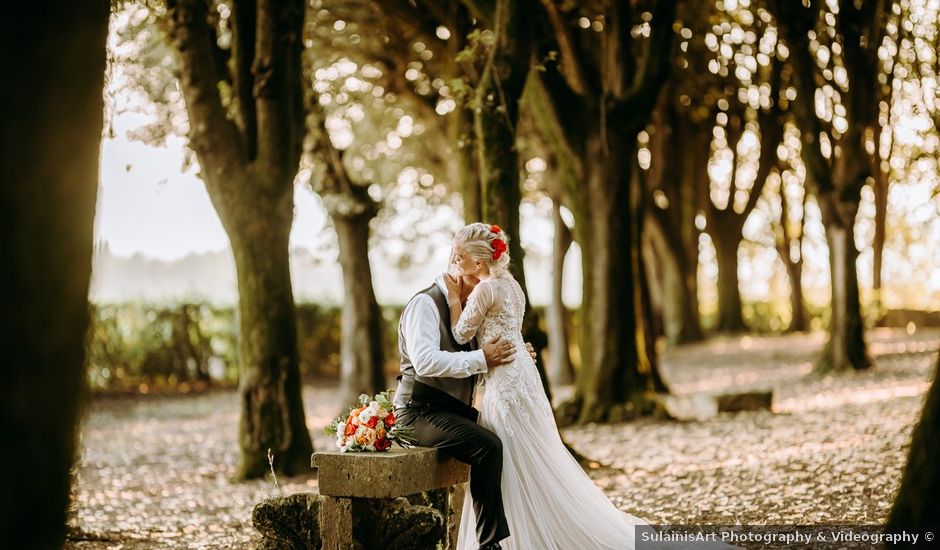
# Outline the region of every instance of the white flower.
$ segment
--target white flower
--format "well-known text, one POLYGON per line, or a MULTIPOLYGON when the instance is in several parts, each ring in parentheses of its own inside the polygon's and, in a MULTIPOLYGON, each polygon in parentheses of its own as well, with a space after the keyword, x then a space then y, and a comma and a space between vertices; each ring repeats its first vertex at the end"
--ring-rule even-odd
POLYGON ((371 414, 368 408, 360 412, 358 416, 360 423, 364 424, 373 416, 372 412, 371 414))
POLYGON ((340 421, 336 423, 336 428, 337 434, 343 435, 342 434, 344 433, 346 425, 345 421, 340 421))
POLYGON ((376 416, 380 419, 384 419, 389 413, 389 411, 385 409, 386 408, 380 406, 377 410, 376 416))

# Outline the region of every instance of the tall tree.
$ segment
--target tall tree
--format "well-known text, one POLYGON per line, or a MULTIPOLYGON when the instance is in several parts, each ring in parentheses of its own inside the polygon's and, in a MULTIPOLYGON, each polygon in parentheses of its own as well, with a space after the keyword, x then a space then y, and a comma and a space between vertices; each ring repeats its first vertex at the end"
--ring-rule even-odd
POLYGON ((370 223, 379 211, 379 204, 369 196, 368 186, 353 182, 344 165, 342 154, 332 143, 326 127, 326 114, 312 90, 307 101, 309 113, 310 153, 322 173, 312 178, 314 190, 322 197, 338 236, 340 264, 343 272, 344 294, 341 334, 341 372, 340 395, 343 403, 355 402, 361 393, 374 394, 384 390, 385 384, 382 338, 384 320, 374 291, 369 253, 370 223))
POLYGON ((542 0, 544 28, 537 57, 548 61, 537 85, 532 87, 531 103, 547 141, 558 152, 561 168, 582 175, 567 182, 566 200, 575 216, 575 237, 581 249, 583 281, 580 347, 583 364, 578 374, 575 394, 559 413, 563 420, 590 422, 648 414, 657 407, 649 393, 666 390, 654 373, 647 339, 639 271, 638 194, 634 192, 637 134, 645 127, 669 70, 671 48, 677 3, 673 0, 658 1, 653 11, 635 11, 632 4, 604 1, 599 14, 591 13, 594 22, 575 7, 550 0, 542 0), (637 42, 637 37, 648 34, 649 39, 637 42), (560 63, 550 62, 557 55, 560 63), (578 26, 586 21, 588 29, 578 26))
POLYGON ((703 190, 707 188, 707 167, 710 155, 712 137, 711 126, 712 110, 704 107, 694 110, 680 108, 674 84, 667 86, 653 115, 649 143, 651 157, 648 176, 643 179, 650 204, 647 231, 659 261, 661 280, 661 302, 663 331, 669 344, 674 345, 701 340, 703 336, 699 312, 697 279, 699 230, 695 219, 699 212, 703 190), (683 151, 678 160, 672 158, 676 151, 683 151))
POLYGON ((305 422, 298 365, 296 324, 288 258, 288 240, 293 217, 293 184, 299 164, 305 127, 301 63, 304 4, 301 0, 238 0, 231 5, 231 47, 229 64, 221 64, 216 25, 207 0, 167 0, 166 25, 178 60, 180 84, 190 118, 189 141, 199 161, 203 181, 230 240, 235 258, 239 292, 239 345, 241 412, 239 435, 241 458, 236 479, 256 478, 268 471, 268 451, 275 453, 274 468, 288 475, 306 469, 313 446, 305 422), (229 89, 224 101, 219 88, 229 89))
MULTIPOLYGON (((829 247, 832 297, 829 338, 819 366, 825 369, 862 369, 870 366, 864 338, 856 263, 858 252, 855 243, 854 225, 861 197, 861 189, 871 177, 870 143, 879 125, 879 90, 884 84, 878 50, 883 40, 890 10, 890 0, 878 0, 859 4, 851 0, 839 0, 836 22, 842 71, 827 71, 832 80, 818 73, 816 58, 810 46, 809 34, 816 30, 824 10, 823 3, 817 0, 800 3, 783 0, 774 0, 770 3, 789 52, 789 61, 797 94, 793 107, 795 121, 801 132, 801 152, 809 182, 818 201, 829 247), (840 112, 823 119, 817 116, 816 93, 819 88, 825 89, 828 97, 840 98, 840 112), (845 77, 836 80, 836 73, 845 77)), ((825 33, 816 35, 821 40, 825 33)))
POLYGON ((567 313, 563 300, 564 262, 573 241, 571 230, 564 221, 559 196, 552 199, 552 215, 554 231, 552 261, 552 294, 550 302, 546 310, 546 317, 548 332, 548 344, 550 352, 548 374, 553 384, 570 384, 573 380, 573 370, 569 348, 569 342, 567 326, 567 313))
POLYGON ((807 195, 804 187, 801 193, 796 219, 791 215, 792 209, 790 202, 794 200, 788 193, 786 181, 788 177, 796 178, 792 175, 782 171, 779 178, 779 194, 780 206, 778 222, 774 227, 775 248, 785 267, 790 287, 791 320, 787 332, 799 332, 806 331, 808 327, 804 301, 802 278, 804 261, 803 254, 803 244, 807 195))
MULTIPOLYGON (((524 250, 521 245, 519 209, 522 198, 519 157, 516 142, 521 97, 529 74, 532 51, 533 27, 529 19, 533 7, 528 0, 497 0, 486 16, 487 32, 492 33, 492 45, 486 48, 486 61, 475 89, 473 103, 475 138, 478 154, 482 219, 505 228, 512 237, 509 244, 512 261, 510 270, 519 283, 529 303, 524 267, 524 250)), ((551 400, 550 384, 540 357, 548 339, 540 327, 538 311, 528 306, 523 322, 523 336, 536 349, 537 357, 536 361, 546 393, 551 400)))
POLYGON ((939 361, 920 419, 914 429, 907 461, 897 496, 887 522, 887 532, 899 532, 905 530, 909 532, 940 525, 940 502, 935 497, 940 491, 940 471, 936 466, 940 458, 940 378, 936 375, 940 365, 939 361))
POLYGON ((46 4, 22 3, 10 5, 0 42, 7 53, 2 63, 4 73, 15 79, 15 85, 5 86, 2 96, 3 121, 0 160, 6 180, 0 188, 0 256, 4 258, 0 272, 0 350, 5 362, 5 379, 0 395, 0 539, 6 548, 60 549, 64 541, 72 466, 76 457, 78 423, 85 390, 85 337, 89 321, 88 300, 99 155, 104 110, 103 93, 109 2, 54 1, 46 4))

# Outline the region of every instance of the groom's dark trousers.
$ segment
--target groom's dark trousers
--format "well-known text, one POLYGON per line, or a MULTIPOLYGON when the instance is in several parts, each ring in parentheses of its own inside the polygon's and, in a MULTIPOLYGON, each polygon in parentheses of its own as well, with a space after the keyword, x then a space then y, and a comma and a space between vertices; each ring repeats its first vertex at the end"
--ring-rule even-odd
POLYGON ((499 541, 509 536, 509 529, 505 518, 501 494, 502 444, 497 435, 476 423, 478 411, 446 393, 416 381, 411 399, 405 407, 397 410, 398 419, 404 424, 414 428, 414 438, 417 445, 437 448, 471 467, 469 485, 477 520, 477 538, 481 546, 499 541))

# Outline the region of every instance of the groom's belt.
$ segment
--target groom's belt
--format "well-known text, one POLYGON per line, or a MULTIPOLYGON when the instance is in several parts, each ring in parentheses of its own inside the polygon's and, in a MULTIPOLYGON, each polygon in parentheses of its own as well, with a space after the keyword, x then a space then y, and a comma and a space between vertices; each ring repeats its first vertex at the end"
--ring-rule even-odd
POLYGON ((409 407, 419 409, 423 406, 427 407, 427 411, 440 412, 448 412, 460 415, 474 422, 476 422, 479 411, 467 404, 445 392, 416 380, 415 379, 413 390, 409 407))

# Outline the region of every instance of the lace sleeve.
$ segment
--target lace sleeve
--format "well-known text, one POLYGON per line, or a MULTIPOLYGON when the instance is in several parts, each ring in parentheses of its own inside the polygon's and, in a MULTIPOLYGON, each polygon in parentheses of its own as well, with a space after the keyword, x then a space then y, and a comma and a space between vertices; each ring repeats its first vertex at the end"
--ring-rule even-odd
POLYGON ((495 302, 494 290, 490 284, 480 283, 474 289, 468 297, 466 306, 452 330, 455 340, 460 344, 465 344, 475 337, 487 313, 495 302))

